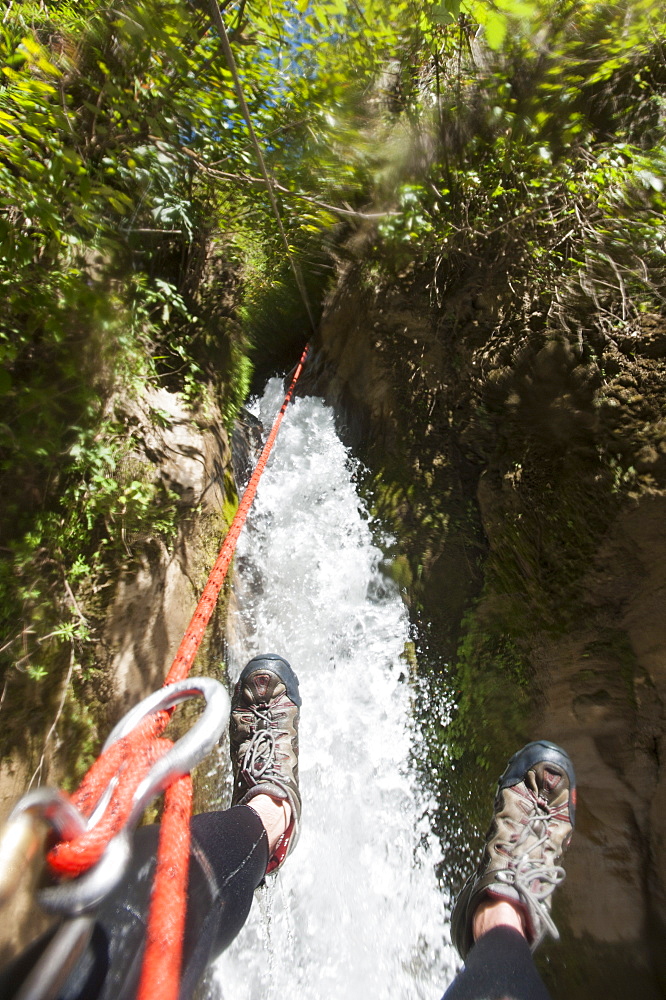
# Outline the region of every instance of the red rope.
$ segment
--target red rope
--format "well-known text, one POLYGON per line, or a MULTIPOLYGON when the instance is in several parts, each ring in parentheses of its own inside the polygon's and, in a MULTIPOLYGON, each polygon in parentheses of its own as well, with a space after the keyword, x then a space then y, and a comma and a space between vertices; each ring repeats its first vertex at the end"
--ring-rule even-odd
POLYGON ((72 802, 87 819, 112 778, 117 777, 118 781, 104 814, 90 831, 69 841, 61 841, 47 854, 47 860, 53 871, 61 876, 73 877, 86 871, 100 859, 108 843, 122 828, 128 817, 134 793, 155 762, 168 751, 173 744, 170 740, 158 738, 154 731, 155 715, 143 720, 133 732, 113 744, 92 766, 79 788, 71 797, 72 802))
POLYGON ((157 863, 151 900, 144 957, 140 982, 136 1000, 178 999, 182 956, 182 944, 185 928, 188 874, 190 851, 190 818, 192 807, 192 778, 186 774, 165 791, 165 806, 161 823, 157 855, 157 863))
POLYGON ((219 593, 234 552, 237 541, 256 493, 258 484, 267 462, 285 412, 290 401, 308 355, 309 345, 305 349, 295 370, 291 383, 253 473, 247 486, 202 595, 182 641, 165 682, 167 684, 184 679, 188 674, 206 628, 216 604, 219 593))
MULTIPOLYGON (((150 906, 143 968, 137 1000, 178 1000, 187 899, 187 882, 190 845, 191 779, 188 775, 179 779, 167 789, 158 847, 156 872, 150 906)), ((85 871, 99 860, 107 844, 122 828, 128 817, 134 792, 155 762, 172 746, 171 741, 160 738, 170 718, 170 711, 160 711, 144 719, 132 733, 116 742, 97 759, 72 797, 72 801, 85 816, 89 816, 112 778, 117 777, 117 783, 103 816, 90 831, 70 841, 58 843, 48 854, 48 861, 54 872, 65 877, 73 877, 85 871)), ((212 614, 234 553, 238 538, 244 525, 283 418, 308 355, 306 347, 296 368, 288 390, 221 548, 215 564, 165 680, 166 685, 185 679, 188 675, 212 614)))

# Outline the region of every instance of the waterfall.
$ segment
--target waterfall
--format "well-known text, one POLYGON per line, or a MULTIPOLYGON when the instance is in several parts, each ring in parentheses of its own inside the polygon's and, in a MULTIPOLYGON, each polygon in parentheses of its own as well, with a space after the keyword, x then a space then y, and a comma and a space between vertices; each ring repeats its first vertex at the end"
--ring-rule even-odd
MULTIPOLYGON (((262 479, 253 511, 237 547, 236 595, 230 634, 230 667, 235 677, 252 655, 276 651, 290 662, 299 677, 303 702, 300 731, 300 775, 303 810, 300 842, 281 871, 258 891, 250 918, 235 943, 218 961, 214 975, 223 1000, 392 1000, 439 999, 455 968, 444 899, 434 869, 440 857, 409 760, 415 735, 410 720, 409 667, 404 655, 410 624, 396 587, 380 571, 381 552, 374 542, 366 509, 355 488, 356 464, 336 434, 332 411, 316 398, 299 398, 287 411, 271 461, 262 479)), ((282 400, 282 382, 273 378, 253 410, 268 427, 282 400)))

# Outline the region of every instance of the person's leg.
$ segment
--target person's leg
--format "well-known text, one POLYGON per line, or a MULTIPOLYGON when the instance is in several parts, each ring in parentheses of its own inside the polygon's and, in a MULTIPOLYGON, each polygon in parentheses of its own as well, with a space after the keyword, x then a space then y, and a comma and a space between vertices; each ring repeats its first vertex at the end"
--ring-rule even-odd
POLYGON ((247 919, 255 889, 267 874, 278 869, 296 844, 300 825, 301 802, 298 780, 298 726, 301 702, 297 678, 287 661, 275 654, 265 654, 252 659, 243 670, 234 690, 230 723, 230 749, 234 779, 234 787, 229 817, 254 815, 261 823, 261 836, 248 856, 229 860, 229 837, 214 812, 193 819, 193 834, 212 871, 220 896, 208 905, 207 923, 216 927, 204 956, 201 936, 196 942, 197 959, 191 962, 183 977, 181 992, 182 998, 191 995, 202 969, 229 945, 247 919))
MULTIPOLYGON (((264 878, 269 856, 268 838, 260 816, 251 808, 243 806, 220 812, 201 814, 193 818, 186 927, 183 945, 183 985, 182 996, 190 996, 210 957, 229 943, 244 923, 251 905, 254 891, 264 878)), ((151 826, 139 829, 134 837, 131 864, 119 885, 103 902, 95 915, 95 924, 90 941, 59 994, 59 1000, 130 1000, 134 997, 140 975, 149 903, 154 877, 159 827, 151 826)), ((0 997, 10 998, 16 995, 53 935, 46 935, 0 973, 0 997)))
POLYGON ((571 839, 575 810, 575 776, 569 756, 560 748, 546 741, 539 741, 528 745, 512 757, 498 784, 493 817, 479 868, 466 884, 456 902, 452 918, 452 938, 466 965, 445 994, 444 1000, 549 1000, 549 995, 532 962, 532 953, 547 932, 557 938, 558 934, 550 914, 552 892, 565 876, 559 862, 571 839))
POLYGON ((523 934, 514 927, 501 921, 479 935, 467 956, 464 967, 445 994, 443 1000, 550 1000, 550 996, 534 965, 530 948, 523 934))
MULTIPOLYGON (((199 814, 191 820, 192 838, 181 986, 181 1000, 191 997, 208 963, 230 944, 247 919, 256 887, 282 863, 296 842, 300 817, 297 764, 298 747, 297 734, 300 701, 297 678, 287 663, 273 654, 251 660, 242 673, 233 695, 230 729, 234 787, 233 807, 229 810, 199 814)), ((92 939, 60 993, 59 1000, 133 1000, 139 980, 149 902, 155 868, 158 826, 142 828, 135 834, 131 865, 121 884, 98 908, 92 939)), ((41 949, 38 943, 0 974, 0 997, 12 998, 48 942, 45 937, 41 949)))

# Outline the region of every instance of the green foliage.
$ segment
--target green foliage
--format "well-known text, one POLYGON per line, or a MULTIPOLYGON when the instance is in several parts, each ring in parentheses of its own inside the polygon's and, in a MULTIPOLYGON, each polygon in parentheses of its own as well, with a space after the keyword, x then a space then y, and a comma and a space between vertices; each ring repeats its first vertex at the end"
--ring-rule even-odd
POLYGON ((230 433, 231 432, 239 410, 245 401, 249 393, 253 369, 252 363, 245 353, 235 345, 232 349, 233 376, 231 380, 230 389, 226 394, 224 400, 223 414, 225 425, 230 433))
POLYGON ((399 192, 400 215, 380 228, 385 240, 413 241, 420 254, 436 257, 435 286, 440 303, 462 270, 478 263, 511 271, 506 315, 536 308, 547 310, 553 303, 552 289, 556 283, 567 297, 558 319, 569 333, 566 315, 596 308, 606 329, 630 320, 639 310, 661 305, 664 270, 664 198, 663 53, 660 41, 664 12, 643 1, 612 4, 584 3, 554 9, 551 4, 515 2, 464 2, 436 6, 425 34, 430 38, 430 53, 419 69, 419 88, 412 88, 411 101, 416 109, 434 105, 440 146, 428 164, 420 159, 399 192), (484 36, 494 53, 477 60, 480 41, 484 36))

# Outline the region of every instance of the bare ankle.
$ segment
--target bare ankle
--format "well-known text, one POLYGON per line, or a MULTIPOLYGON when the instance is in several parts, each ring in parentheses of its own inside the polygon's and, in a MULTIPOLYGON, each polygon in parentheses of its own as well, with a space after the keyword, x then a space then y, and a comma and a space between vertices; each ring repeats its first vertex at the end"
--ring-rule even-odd
POLYGON ((252 798, 249 805, 259 816, 266 831, 268 841, 269 859, 272 855, 280 839, 288 829, 291 819, 291 807, 288 801, 276 799, 266 794, 260 794, 252 798))
POLYGON ((475 941, 494 928, 502 926, 510 927, 518 931, 522 936, 526 938, 524 920, 520 909, 507 900, 488 899, 481 902, 475 912, 473 920, 473 935, 475 941))

